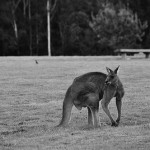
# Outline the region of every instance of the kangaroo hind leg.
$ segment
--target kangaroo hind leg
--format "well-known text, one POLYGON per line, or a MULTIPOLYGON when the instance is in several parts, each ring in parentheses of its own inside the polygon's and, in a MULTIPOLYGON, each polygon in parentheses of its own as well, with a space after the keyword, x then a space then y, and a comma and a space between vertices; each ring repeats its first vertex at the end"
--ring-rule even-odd
POLYGON ((88 112, 88 123, 91 127, 91 125, 94 127, 98 127, 99 126, 99 122, 98 119, 99 121, 98 117, 99 105, 99 98, 97 94, 95 93, 91 93, 87 95, 87 100, 86 100, 88 112))
MULTIPOLYGON (((90 107, 91 113, 92 113, 92 117, 93 127, 95 127, 95 128, 99 126, 99 118, 98 114, 99 106, 97 107, 90 107)), ((99 105, 99 104, 98 103, 98 105, 99 105)))
POLYGON ((97 127, 99 126, 99 118, 98 114, 99 108, 99 102, 96 102, 94 106, 90 106, 86 107, 88 108, 88 123, 90 126, 97 127))
POLYGON ((71 118, 71 113, 73 105, 73 100, 71 94, 71 87, 69 87, 66 93, 65 98, 63 102, 63 103, 62 118, 60 124, 57 126, 67 126, 71 118))
POLYGON ((117 98, 116 99, 116 105, 118 113, 118 117, 116 121, 118 124, 119 124, 121 116, 121 112, 122 100, 117 98))
POLYGON ((93 126, 93 119, 91 109, 88 107, 87 106, 88 112, 88 124, 89 126, 93 126))

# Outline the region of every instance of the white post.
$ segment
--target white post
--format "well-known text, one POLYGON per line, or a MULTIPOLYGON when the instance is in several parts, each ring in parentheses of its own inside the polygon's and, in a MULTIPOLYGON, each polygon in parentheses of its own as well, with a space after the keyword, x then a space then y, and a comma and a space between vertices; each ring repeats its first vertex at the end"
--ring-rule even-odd
POLYGON ((50 2, 51 1, 47 0, 47 28, 48 36, 47 34, 48 38, 48 56, 51 56, 51 39, 50 26, 50 2))

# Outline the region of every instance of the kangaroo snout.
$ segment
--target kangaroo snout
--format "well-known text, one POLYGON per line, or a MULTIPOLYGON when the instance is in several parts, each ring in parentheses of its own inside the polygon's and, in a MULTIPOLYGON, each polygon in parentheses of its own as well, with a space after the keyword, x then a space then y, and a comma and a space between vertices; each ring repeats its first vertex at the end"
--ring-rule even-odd
POLYGON ((106 86, 107 85, 111 84, 111 82, 107 80, 105 82, 106 86))

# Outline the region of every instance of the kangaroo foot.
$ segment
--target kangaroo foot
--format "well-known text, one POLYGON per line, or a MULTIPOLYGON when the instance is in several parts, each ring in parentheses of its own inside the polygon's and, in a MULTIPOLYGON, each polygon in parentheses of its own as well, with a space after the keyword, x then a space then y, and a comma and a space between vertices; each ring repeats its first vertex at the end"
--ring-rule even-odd
POLYGON ((61 127, 65 128, 69 127, 69 124, 67 123, 61 123, 55 127, 61 127))
POLYGON ((101 126, 98 124, 96 125, 94 125, 93 128, 99 128, 101 126))
POLYGON ((111 126, 117 127, 119 124, 116 122, 112 122, 111 126))

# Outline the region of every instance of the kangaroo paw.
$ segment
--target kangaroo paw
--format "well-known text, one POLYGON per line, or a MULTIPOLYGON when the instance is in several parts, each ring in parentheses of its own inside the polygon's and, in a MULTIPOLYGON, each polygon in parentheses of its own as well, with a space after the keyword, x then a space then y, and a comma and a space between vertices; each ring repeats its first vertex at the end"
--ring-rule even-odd
POLYGON ((118 119, 116 121, 119 125, 120 120, 118 119))
POLYGON ((111 126, 117 127, 119 124, 116 122, 112 122, 111 126))

